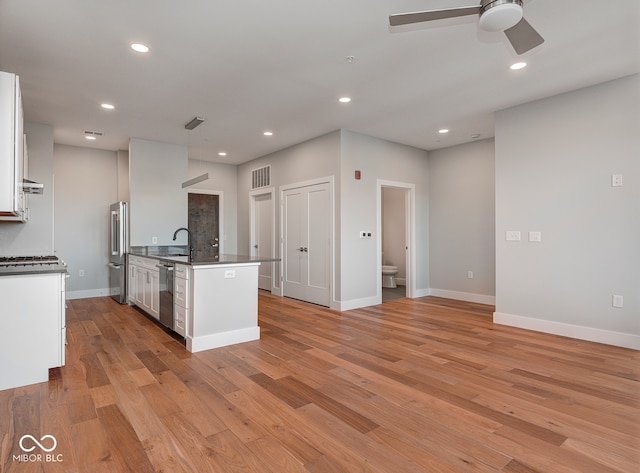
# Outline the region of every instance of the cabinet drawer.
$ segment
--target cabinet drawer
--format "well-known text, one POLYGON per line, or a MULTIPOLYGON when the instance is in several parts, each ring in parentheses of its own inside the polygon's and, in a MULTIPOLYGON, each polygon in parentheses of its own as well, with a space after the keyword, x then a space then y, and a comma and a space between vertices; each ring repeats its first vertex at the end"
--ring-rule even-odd
POLYGON ((159 261, 155 259, 151 258, 142 258, 142 264, 147 268, 158 271, 157 270, 157 266, 159 263, 159 261))
POLYGON ((174 273, 176 278, 180 278, 189 279, 189 271, 187 266, 181 265, 175 265, 174 273))
POLYGON ((143 262, 141 258, 137 256, 133 256, 129 255, 128 260, 129 265, 138 266, 142 266, 143 264, 143 262))
POLYGON ((186 332, 188 309, 182 307, 175 303, 174 308, 174 331, 182 336, 186 336, 186 332))
POLYGON ((185 308, 189 308, 189 282, 187 279, 176 277, 175 279, 174 300, 175 304, 185 308))
POLYGON ((155 269, 157 264, 158 264, 158 260, 154 258, 148 258, 139 256, 135 256, 129 255, 128 262, 131 265, 139 266, 151 269, 155 269))

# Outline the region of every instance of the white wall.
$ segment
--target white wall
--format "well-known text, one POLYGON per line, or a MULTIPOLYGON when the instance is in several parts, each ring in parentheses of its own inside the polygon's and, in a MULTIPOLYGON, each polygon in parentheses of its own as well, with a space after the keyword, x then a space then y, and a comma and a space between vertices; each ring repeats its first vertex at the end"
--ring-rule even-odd
POLYGON ((187 245, 187 237, 185 232, 181 232, 176 242, 171 239, 178 228, 187 226, 188 216, 188 191, 180 186, 188 177, 188 162, 186 146, 177 145, 135 138, 131 138, 129 152, 130 203, 130 246, 170 245, 174 244, 187 245), (153 243, 153 237, 157 237, 157 243, 153 243))
MULTIPOLYGON (((224 234, 220 236, 223 240, 223 253, 237 254, 237 216, 238 212, 237 203, 238 196, 237 189, 237 166, 233 165, 213 163, 209 162, 189 159, 188 164, 189 173, 187 179, 193 178, 208 172, 210 178, 189 188, 189 192, 208 191, 212 191, 221 192, 223 197, 222 218, 222 226, 224 234)), ((250 254, 245 251, 241 254, 250 254)))
MULTIPOLYGON (((278 189, 281 186, 328 176, 337 176, 339 172, 340 133, 336 131, 279 151, 238 166, 238 250, 240 254, 250 254, 250 210, 251 170, 271 164, 271 183, 276 192, 276 198, 279 199, 278 189)), ((276 205, 276 227, 279 232, 279 205, 276 205)), ((276 250, 279 251, 278 244, 276 250)))
POLYGON ((117 182, 118 196, 117 201, 130 202, 129 175, 129 155, 128 150, 117 150, 117 167, 118 175, 117 182))
MULTIPOLYGON (((280 186, 334 175, 335 195, 335 242, 336 258, 334 268, 334 278, 335 284, 333 306, 344 309, 374 303, 379 294, 377 267, 380 235, 375 234, 377 227, 377 180, 386 179, 416 185, 417 271, 417 289, 426 293, 428 289, 428 239, 427 152, 414 148, 344 130, 340 130, 238 166, 238 248, 240 253, 249 249, 249 196, 251 181, 251 170, 268 164, 272 166, 272 184, 277 192, 280 186), (359 239, 360 230, 371 231, 375 236, 369 240, 359 239), (357 181, 353 178, 355 169, 362 170, 362 179, 357 181)), ((280 206, 276 205, 276 237, 280 237, 279 212, 280 206)))
POLYGON ((429 284, 428 187, 428 155, 427 151, 344 130, 341 132, 340 239, 340 300, 343 308, 353 308, 372 304, 380 295, 378 265, 381 234, 377 234, 378 211, 377 180, 385 180, 415 185, 416 283, 417 295, 428 295, 429 284), (373 232, 373 239, 360 239, 360 231, 373 232), (354 179, 355 169, 361 171, 361 180, 354 179))
POLYGON ((108 238, 109 206, 118 199, 118 167, 117 152, 56 144, 54 150, 55 196, 55 230, 56 251, 68 265, 67 291, 69 298, 91 297, 109 295, 108 266, 108 238), (83 278, 78 274, 81 269, 85 272, 83 278))
POLYGON ((501 111, 496 114, 496 306, 495 322, 640 349, 640 179, 640 74, 501 111), (523 241, 505 241, 506 230, 522 231, 523 241), (541 231, 543 240, 538 243, 527 242, 528 231, 541 231), (624 295, 624 308, 612 308, 612 294, 624 295), (623 174, 623 187, 611 187, 612 174, 623 174))
POLYGON ((495 150, 494 140, 483 140, 429 152, 429 200, 430 270, 431 294, 446 297, 490 304, 495 304, 495 150), (473 271, 473 279, 468 278, 468 271, 473 271))
MULTIPOLYGON (((53 168, 53 128, 47 125, 25 122, 25 130, 29 159, 29 178, 44 185, 44 193, 40 195, 28 195, 30 217, 28 223, 0 222, 0 255, 20 256, 31 255, 48 255, 54 253, 57 249, 54 245, 53 218, 54 189, 53 168)), ((58 255, 64 258, 64 254, 58 255)))

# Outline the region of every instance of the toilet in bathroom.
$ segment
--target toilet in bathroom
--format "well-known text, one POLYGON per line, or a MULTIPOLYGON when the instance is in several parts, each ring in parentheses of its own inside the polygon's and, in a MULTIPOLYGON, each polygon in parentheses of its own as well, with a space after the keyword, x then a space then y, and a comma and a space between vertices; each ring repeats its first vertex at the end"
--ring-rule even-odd
POLYGON ((398 272, 398 267, 391 265, 382 265, 382 288, 396 288, 397 286, 395 276, 398 272))

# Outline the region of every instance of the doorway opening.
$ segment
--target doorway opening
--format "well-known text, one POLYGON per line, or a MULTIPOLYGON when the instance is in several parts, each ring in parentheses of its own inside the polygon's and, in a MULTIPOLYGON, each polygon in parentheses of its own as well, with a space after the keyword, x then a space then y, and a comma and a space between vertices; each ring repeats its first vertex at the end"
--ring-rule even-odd
POLYGON ((188 227, 192 235, 192 241, 194 248, 193 257, 199 259, 217 259, 223 251, 222 210, 223 193, 218 191, 200 190, 189 190, 188 197, 188 227))
POLYGON ((382 303, 406 297, 411 298, 415 292, 415 240, 414 236, 415 206, 415 184, 378 180, 378 187, 378 242, 378 272, 377 285, 380 298, 382 303))

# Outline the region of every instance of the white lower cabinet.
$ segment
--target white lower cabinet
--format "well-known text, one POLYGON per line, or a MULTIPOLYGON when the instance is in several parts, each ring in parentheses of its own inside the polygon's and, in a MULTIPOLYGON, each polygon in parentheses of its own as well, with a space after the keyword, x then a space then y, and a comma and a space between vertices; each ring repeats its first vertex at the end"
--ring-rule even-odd
POLYGON ((130 268, 128 272, 129 279, 128 283, 130 288, 129 295, 129 300, 153 317, 159 320, 159 271, 156 267, 158 260, 136 256, 129 256, 129 262, 130 268))
POLYGON ((65 273, 43 273, 41 274, 7 275, 0 277, 0 297, 2 301, 3 329, 0 338, 0 391, 36 383, 47 382, 49 378, 49 369, 65 365, 66 318, 65 313, 65 273))
POLYGON ((174 271, 174 332, 186 337, 189 317, 190 297, 189 272, 189 267, 182 265, 176 265, 174 271))

